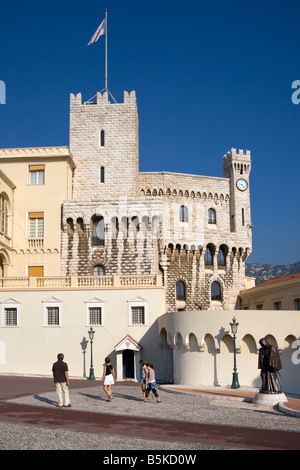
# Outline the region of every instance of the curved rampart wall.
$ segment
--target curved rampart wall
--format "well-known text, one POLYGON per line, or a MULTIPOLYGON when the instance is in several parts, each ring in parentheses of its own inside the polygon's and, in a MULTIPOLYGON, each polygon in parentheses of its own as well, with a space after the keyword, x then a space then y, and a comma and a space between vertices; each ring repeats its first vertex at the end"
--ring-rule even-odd
POLYGON ((230 323, 235 316, 239 324, 236 338, 237 360, 237 369, 240 386, 260 387, 261 382, 258 364, 259 339, 266 336, 270 343, 278 348, 281 356, 282 368, 279 379, 284 392, 299 394, 300 386, 300 351, 296 350, 300 342, 300 318, 297 311, 252 311, 246 310, 224 311, 201 310, 203 311, 184 311, 164 314, 158 320, 159 332, 161 339, 161 346, 173 349, 173 371, 174 383, 190 385, 205 385, 226 386, 231 385, 234 359, 234 346, 230 323))

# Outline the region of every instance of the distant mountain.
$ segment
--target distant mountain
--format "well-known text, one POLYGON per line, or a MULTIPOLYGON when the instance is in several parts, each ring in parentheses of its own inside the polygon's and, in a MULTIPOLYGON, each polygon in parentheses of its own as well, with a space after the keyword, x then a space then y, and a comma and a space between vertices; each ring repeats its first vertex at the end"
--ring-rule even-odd
POLYGON ((277 278, 300 272, 300 261, 290 265, 274 265, 253 263, 251 264, 246 264, 246 276, 252 277, 256 277, 256 285, 268 280, 277 278))

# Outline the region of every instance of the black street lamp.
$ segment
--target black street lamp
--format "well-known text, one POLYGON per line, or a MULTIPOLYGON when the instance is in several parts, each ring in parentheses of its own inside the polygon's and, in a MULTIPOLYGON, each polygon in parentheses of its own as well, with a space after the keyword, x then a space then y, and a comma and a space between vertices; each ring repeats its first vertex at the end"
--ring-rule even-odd
POLYGON ((95 332, 92 327, 91 327, 89 331, 88 332, 91 345, 91 357, 90 374, 88 380, 95 380, 93 364, 92 344, 93 342, 95 332))
POLYGON ((236 364, 236 338, 237 330, 239 323, 236 322, 236 318, 235 317, 232 319, 232 323, 230 323, 231 329, 232 335, 233 333, 234 349, 234 362, 233 375, 231 388, 233 389, 240 388, 238 377, 237 369, 236 364))

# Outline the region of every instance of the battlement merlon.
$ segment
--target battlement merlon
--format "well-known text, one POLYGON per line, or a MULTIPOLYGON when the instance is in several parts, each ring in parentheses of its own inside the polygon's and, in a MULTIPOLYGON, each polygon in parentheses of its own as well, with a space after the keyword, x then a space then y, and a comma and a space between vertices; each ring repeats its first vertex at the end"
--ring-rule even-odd
POLYGON ((91 100, 83 102, 81 93, 75 94, 70 93, 70 103, 71 107, 74 106, 91 106, 112 105, 116 106, 121 105, 132 105, 136 107, 136 93, 134 90, 129 93, 126 91, 124 91, 124 103, 110 103, 109 98, 108 92, 100 93, 102 92, 97 92, 95 101, 91 100))
POLYGON ((231 148, 223 157, 223 171, 225 177, 229 177, 231 173, 230 169, 233 164, 238 170, 242 166, 249 174, 251 170, 251 154, 250 150, 246 150, 240 149, 238 151, 234 148, 231 148))
POLYGON ((245 153, 243 149, 239 149, 238 152, 237 152, 236 148, 231 148, 223 157, 223 159, 236 158, 245 157, 249 157, 247 158, 251 159, 251 154, 250 150, 246 150, 245 153))

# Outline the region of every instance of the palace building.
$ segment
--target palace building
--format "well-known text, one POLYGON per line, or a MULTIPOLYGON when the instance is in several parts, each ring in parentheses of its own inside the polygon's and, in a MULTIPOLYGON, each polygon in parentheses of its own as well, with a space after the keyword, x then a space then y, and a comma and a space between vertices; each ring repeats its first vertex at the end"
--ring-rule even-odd
MULTIPOLYGON (((157 365, 158 380, 192 380, 180 373, 181 351, 190 351, 191 343, 203 363, 205 353, 214 346, 219 353, 222 334, 216 344, 215 334, 223 329, 228 337, 227 325, 235 310, 242 308, 240 292, 250 287, 245 274, 245 262, 252 249, 252 229, 250 203, 251 152, 230 148, 219 162, 223 167, 223 177, 207 176, 167 172, 139 172, 139 128, 136 95, 133 91, 125 94, 123 103, 111 103, 107 92, 97 94, 96 101, 83 102, 81 94, 70 96, 70 126, 69 147, 0 149, 0 299, 2 319, 0 331, 0 373, 51 374, 49 367, 58 352, 63 352, 74 376, 86 376, 85 352, 88 345, 87 328, 92 326, 96 330, 94 345, 100 372, 104 356, 111 355, 116 367, 118 380, 139 377, 138 361, 140 357, 157 365), (29 357, 37 348, 40 356, 31 366, 29 357), (185 337, 180 340, 175 325, 185 330, 185 337), (196 338, 190 341, 190 333, 196 338)), ((246 343, 256 355, 259 333, 252 332, 246 343)), ((199 373, 196 380, 212 382, 215 373, 199 373)), ((246 323, 251 324, 250 316, 243 312, 246 323)), ((291 332, 289 344, 298 337, 291 332)))
POLYGON ((1 203, 4 238, 1 244, 0 260, 3 277, 154 275, 162 275, 166 295, 166 311, 200 309, 235 309, 238 305, 238 294, 245 286, 245 261, 251 252, 251 226, 249 180, 251 165, 250 152, 232 149, 223 156, 224 178, 163 172, 139 173, 138 116, 135 93, 124 92, 124 103, 110 104, 107 93, 98 93, 96 102, 82 102, 81 94, 71 95, 70 118, 70 147, 7 149, 0 150, 1 170, 4 176, 1 203))

